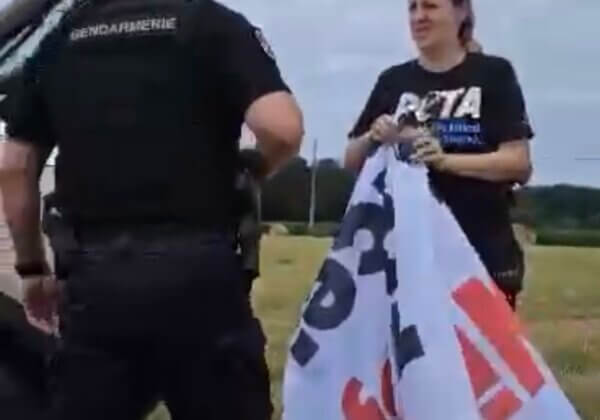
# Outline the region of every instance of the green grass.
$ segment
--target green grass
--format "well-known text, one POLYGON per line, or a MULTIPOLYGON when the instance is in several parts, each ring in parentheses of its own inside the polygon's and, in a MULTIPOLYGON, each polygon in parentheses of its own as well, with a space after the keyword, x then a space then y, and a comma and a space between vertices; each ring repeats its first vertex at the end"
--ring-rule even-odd
MULTIPOLYGON (((543 354, 584 420, 600 420, 600 249, 531 247, 527 250, 528 268, 526 287, 519 310, 534 343, 543 354)), ((269 340, 267 352, 273 386, 273 397, 276 407, 275 420, 281 417, 280 397, 282 376, 287 352, 287 341, 296 324, 300 308, 330 245, 330 240, 301 237, 267 237, 263 242, 263 276, 256 284, 253 297, 254 306, 266 329, 269 340)), ((162 407, 150 420, 167 420, 168 416, 162 407)))
POLYGON ((526 288, 521 313, 526 320, 533 321, 545 321, 585 319, 600 319, 600 249, 593 249, 558 247, 532 247, 527 250, 528 264, 527 269, 526 288))
POLYGON ((537 237, 536 244, 544 246, 566 246, 590 248, 593 247, 600 248, 600 230, 572 229, 573 230, 563 229, 542 229, 537 231, 537 237))

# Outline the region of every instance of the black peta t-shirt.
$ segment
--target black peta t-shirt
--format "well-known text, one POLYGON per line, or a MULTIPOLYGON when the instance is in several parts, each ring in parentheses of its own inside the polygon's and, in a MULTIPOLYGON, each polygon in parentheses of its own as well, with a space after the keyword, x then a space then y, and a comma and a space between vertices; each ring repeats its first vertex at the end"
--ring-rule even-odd
MULTIPOLYGON (((380 75, 364 109, 349 135, 355 138, 367 132, 374 121, 383 114, 394 115, 397 119, 415 108, 418 119, 430 120, 447 153, 483 153, 495 151, 502 142, 533 138, 533 133, 528 120, 522 92, 512 65, 503 58, 479 54, 468 54, 463 62, 447 72, 438 73, 427 71, 415 60, 388 69, 380 75), (437 107, 428 107, 432 100, 439 102, 437 107)), ((481 256, 489 271, 500 272, 513 269, 514 257, 521 255, 511 227, 509 212, 512 183, 497 183, 454 175, 430 170, 431 185, 437 195, 446 202, 469 239, 481 256)))

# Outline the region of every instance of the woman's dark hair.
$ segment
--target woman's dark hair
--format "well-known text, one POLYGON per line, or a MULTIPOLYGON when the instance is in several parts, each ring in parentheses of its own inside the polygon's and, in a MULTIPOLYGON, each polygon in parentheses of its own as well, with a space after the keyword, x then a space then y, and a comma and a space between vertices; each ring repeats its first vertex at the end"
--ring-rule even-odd
POLYGON ((473 8, 471 0, 452 0, 453 5, 456 7, 461 7, 465 9, 466 13, 466 17, 464 21, 460 24, 458 36, 461 42, 465 45, 469 43, 473 38, 474 29, 475 25, 475 17, 473 8))

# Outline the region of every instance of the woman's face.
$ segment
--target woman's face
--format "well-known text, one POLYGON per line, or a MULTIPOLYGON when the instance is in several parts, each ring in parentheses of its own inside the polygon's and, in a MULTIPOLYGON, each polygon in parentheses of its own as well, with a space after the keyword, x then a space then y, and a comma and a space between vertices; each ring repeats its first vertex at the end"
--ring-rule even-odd
POLYGON ((411 35, 419 50, 424 50, 437 48, 457 39, 460 26, 465 19, 466 15, 462 7, 456 7, 451 0, 408 0, 411 35))

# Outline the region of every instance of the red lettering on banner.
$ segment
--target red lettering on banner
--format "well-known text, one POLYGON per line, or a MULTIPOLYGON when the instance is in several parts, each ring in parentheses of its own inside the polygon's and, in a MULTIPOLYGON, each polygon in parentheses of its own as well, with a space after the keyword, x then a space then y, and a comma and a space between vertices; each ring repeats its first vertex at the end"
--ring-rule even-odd
POLYGON ((384 407, 388 414, 393 417, 397 417, 397 412, 394 399, 394 392, 392 382, 392 369, 391 364, 389 358, 385 363, 383 369, 381 379, 381 387, 382 399, 384 407))
POLYGON ((497 382, 498 382, 499 378, 492 368, 490 364, 459 327, 455 327, 456 332, 461 346, 463 355, 469 375, 474 393, 477 399, 478 399, 497 382))
POLYGON ((508 419, 518 411, 522 407, 522 402, 516 397, 514 393, 507 388, 505 386, 499 393, 495 395, 493 399, 482 406, 481 413, 484 419, 489 420, 503 420, 508 419))
MULTIPOLYGON (((477 401, 499 382, 500 378, 491 365, 474 345, 461 328, 455 327, 472 385, 477 401)), ((504 387, 487 402, 480 407, 480 412, 485 420, 503 420, 507 419, 518 411, 522 405, 522 401, 517 398, 512 391, 504 387)))
POLYGON ((487 338, 514 373, 521 384, 533 398, 545 383, 543 376, 521 340, 520 330, 515 331, 517 325, 514 314, 500 293, 492 293, 478 278, 469 280, 454 292, 453 296, 455 300, 477 326, 482 334, 487 338))
POLYGON ((376 399, 371 397, 362 405, 360 401, 360 393, 363 387, 363 383, 353 377, 347 384, 345 388, 342 400, 342 407, 345 419, 348 420, 385 420, 384 414, 382 412, 376 399))

